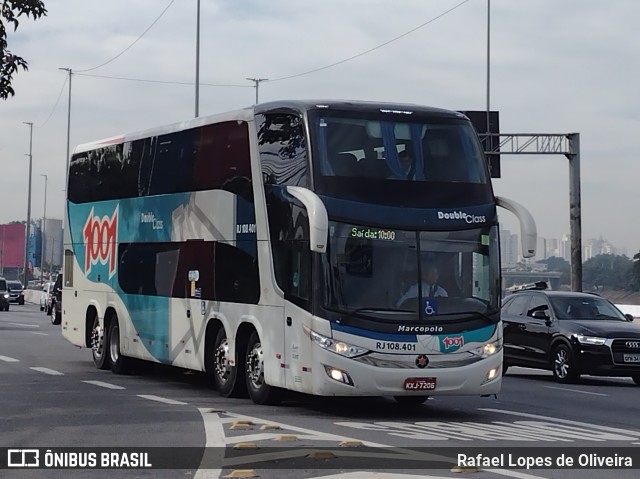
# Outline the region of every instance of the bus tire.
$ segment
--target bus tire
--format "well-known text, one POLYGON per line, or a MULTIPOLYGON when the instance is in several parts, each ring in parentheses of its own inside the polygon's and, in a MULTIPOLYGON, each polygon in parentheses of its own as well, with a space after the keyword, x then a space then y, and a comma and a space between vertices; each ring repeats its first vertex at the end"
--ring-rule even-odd
POLYGON ((111 319, 109 326, 108 343, 108 353, 110 366, 113 373, 121 375, 128 374, 131 370, 131 364, 133 360, 121 354, 119 326, 117 315, 114 314, 111 319))
POLYGON ((394 396, 395 401, 399 404, 407 406, 416 406, 422 404, 428 400, 429 396, 394 396))
POLYGON ((229 346, 225 330, 222 326, 218 331, 214 342, 213 357, 213 376, 215 387, 223 397, 240 397, 244 396, 244 381, 238 381, 238 372, 241 371, 240 378, 244 372, 244 363, 237 361, 237 352, 236 355, 235 365, 230 364, 229 359, 229 346))
POLYGON ((281 400, 283 390, 279 388, 268 385, 265 381, 264 374, 264 363, 262 346, 258 334, 254 331, 251 335, 247 345, 247 350, 245 366, 245 375, 247 390, 254 403, 262 405, 272 404, 278 404, 281 400))
POLYGON ((97 313, 98 312, 93 312, 92 328, 90 338, 90 343, 94 365, 99 369, 102 370, 110 369, 110 365, 106 347, 106 335, 104 329, 100 324, 97 313))
POLYGON ((61 322, 61 317, 62 313, 58 309, 59 307, 57 302, 53 304, 51 314, 51 323, 54 325, 59 325, 61 322))

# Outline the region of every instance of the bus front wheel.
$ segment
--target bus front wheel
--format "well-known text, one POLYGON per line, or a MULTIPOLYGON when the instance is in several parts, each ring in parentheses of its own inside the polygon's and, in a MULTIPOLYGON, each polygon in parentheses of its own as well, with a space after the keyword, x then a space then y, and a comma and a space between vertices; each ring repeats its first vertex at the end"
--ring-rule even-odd
POLYGON ((282 390, 276 387, 270 386, 265 382, 264 373, 263 349, 258 334, 254 331, 250 337, 247 347, 246 366, 246 383, 248 392, 250 397, 254 403, 263 405, 266 404, 276 404, 280 402, 282 394, 282 390))

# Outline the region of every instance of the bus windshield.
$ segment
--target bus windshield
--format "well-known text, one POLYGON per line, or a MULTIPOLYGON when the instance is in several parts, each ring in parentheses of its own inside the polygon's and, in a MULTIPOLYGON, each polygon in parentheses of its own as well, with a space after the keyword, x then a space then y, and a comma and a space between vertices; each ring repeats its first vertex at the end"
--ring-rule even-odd
POLYGON ((484 315, 493 314, 498 309, 499 285, 497 227, 493 226, 460 231, 440 232, 411 231, 375 228, 331 221, 330 225, 328 253, 323 260, 324 307, 338 311, 356 313, 372 318, 406 320, 437 318, 441 320, 461 314, 478 313, 484 315))
POLYGON ((406 120, 398 121, 397 115, 361 114, 322 111, 312 115, 311 130, 314 141, 314 153, 316 173, 322 178, 335 177, 365 178, 381 180, 485 184, 489 181, 477 135, 467 119, 430 117, 425 119, 411 117, 411 121, 406 120))

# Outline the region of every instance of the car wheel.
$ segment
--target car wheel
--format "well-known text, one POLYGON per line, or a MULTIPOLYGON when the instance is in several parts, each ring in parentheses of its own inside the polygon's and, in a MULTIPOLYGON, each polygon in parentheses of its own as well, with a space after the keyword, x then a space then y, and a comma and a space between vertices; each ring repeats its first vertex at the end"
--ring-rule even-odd
POLYGON ((113 373, 122 375, 131 372, 133 359, 125 356, 121 354, 120 342, 119 325, 117 316, 114 314, 109 324, 108 345, 109 343, 108 353, 110 366, 113 373))
POLYGON ((45 309, 46 308, 42 305, 40 305, 40 311, 44 311, 45 309))
POLYGON ((394 399, 398 404, 408 406, 416 406, 422 404, 428 400, 429 396, 394 396, 394 399))
POLYGON ((52 306, 51 319, 51 323, 54 325, 59 325, 61 322, 61 313, 58 309, 58 304, 56 303, 52 306))
POLYGON ((110 365, 105 345, 106 343, 105 330, 100 324, 97 313, 94 313, 94 317, 92 323, 92 327, 90 339, 93 361, 96 368, 103 370, 110 369, 110 365))
POLYGON ((222 396, 227 397, 241 397, 245 395, 244 385, 244 381, 237 381, 239 371, 241 378, 244 373, 244 363, 241 361, 234 360, 230 356, 230 350, 225 330, 222 326, 217 332, 214 344, 213 357, 213 376, 215 387, 222 396), (230 363, 231 359, 236 365, 230 363))
POLYGON ((52 313, 52 306, 47 306, 46 309, 46 315, 51 315, 52 313))
POLYGON ((561 344, 554 349, 552 360, 552 369, 555 380, 561 383, 572 383, 577 381, 579 377, 571 349, 567 345, 561 344))
POLYGON ((633 378, 632 379, 636 385, 640 386, 640 375, 636 375, 631 377, 633 378))
POLYGON ((264 374, 264 355, 261 343, 258 334, 254 331, 251 336, 248 343, 245 367, 245 376, 247 389, 250 397, 254 403, 263 405, 268 404, 276 404, 280 402, 282 397, 282 389, 268 385, 265 381, 264 374))

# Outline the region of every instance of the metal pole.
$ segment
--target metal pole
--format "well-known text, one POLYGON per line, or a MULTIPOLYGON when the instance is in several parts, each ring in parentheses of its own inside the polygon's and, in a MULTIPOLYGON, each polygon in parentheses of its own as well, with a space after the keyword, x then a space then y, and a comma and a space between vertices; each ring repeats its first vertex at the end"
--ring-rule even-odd
POLYGON ((41 284, 43 283, 44 275, 45 252, 46 240, 45 232, 46 228, 46 214, 47 194, 47 190, 48 176, 45 174, 40 174, 45 178, 44 201, 44 206, 43 219, 41 231, 41 239, 42 243, 41 250, 41 262, 40 266, 41 270, 40 281, 41 279, 41 284))
POLYGON ((268 80, 267 78, 246 78, 246 79, 255 83, 255 94, 256 92, 255 99, 255 104, 258 104, 259 100, 259 83, 268 80))
POLYGON ((487 135, 485 138, 486 143, 485 146, 485 151, 488 151, 488 149, 493 147, 492 139, 490 135, 491 131, 490 124, 490 0, 487 0, 487 55, 486 78, 486 129, 487 135))
POLYGON ((199 69, 200 47, 200 0, 197 0, 197 18, 196 41, 196 62, 195 85, 195 117, 197 118, 199 115, 199 69))
POLYGON ((22 122, 30 127, 29 155, 29 165, 28 188, 28 198, 27 215, 26 232, 25 249, 24 272, 24 281, 23 281, 25 288, 28 283, 28 267, 29 245, 31 214, 31 193, 32 171, 32 152, 33 122, 22 122))
POLYGON ((570 203, 570 249, 571 287, 573 291, 582 291, 582 261, 581 238, 581 203, 580 180, 580 137, 579 133, 573 133, 568 135, 571 154, 566 155, 569 160, 569 179, 570 183, 569 187, 570 203))
POLYGON ((71 98, 72 76, 72 69, 68 68, 58 68, 61 70, 67 71, 69 75, 68 103, 67 131, 66 159, 66 166, 65 173, 66 171, 65 182, 65 193, 67 190, 69 169, 70 151, 70 132, 71 110, 71 98))

